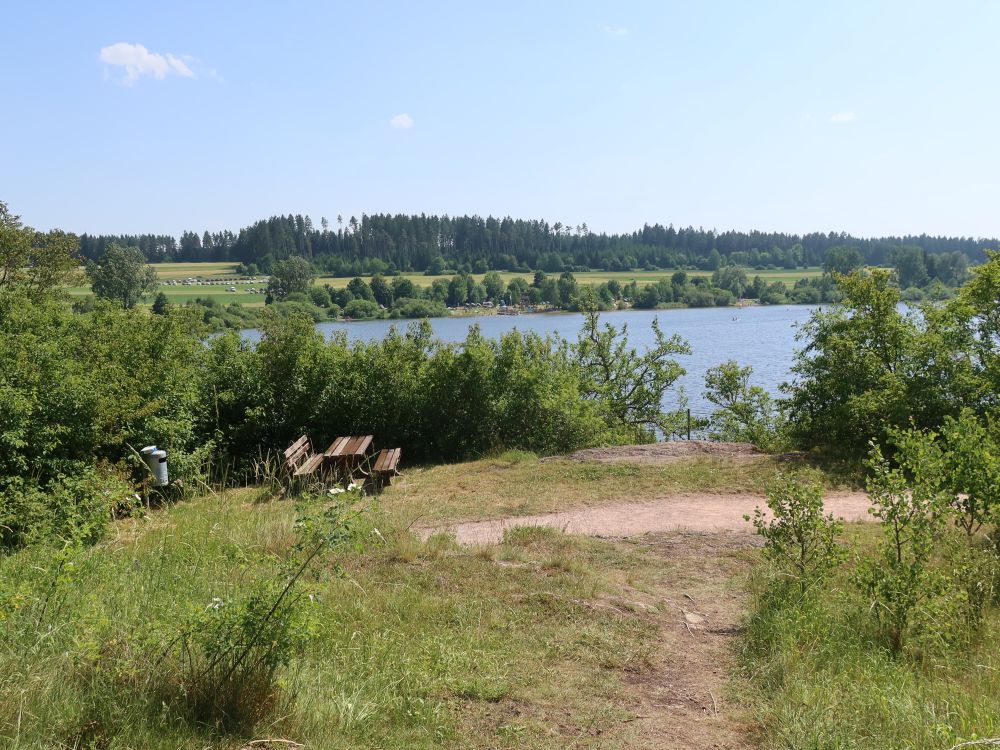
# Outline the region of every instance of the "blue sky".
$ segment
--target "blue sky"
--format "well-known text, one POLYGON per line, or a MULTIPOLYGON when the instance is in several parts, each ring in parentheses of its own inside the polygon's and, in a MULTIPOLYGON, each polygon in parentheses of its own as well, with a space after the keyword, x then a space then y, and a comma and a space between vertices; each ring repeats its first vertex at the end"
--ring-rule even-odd
POLYGON ((177 2, 163 4, 50 2, 8 4, 0 30, 0 62, 5 78, 0 100, 0 196, 32 226, 94 233, 234 229, 276 213, 309 213, 315 220, 377 212, 471 213, 541 218, 606 231, 624 231, 655 222, 729 229, 849 231, 861 235, 909 233, 1000 237, 1000 59, 995 42, 1000 23, 1000 2, 519 2, 485 3, 177 2))

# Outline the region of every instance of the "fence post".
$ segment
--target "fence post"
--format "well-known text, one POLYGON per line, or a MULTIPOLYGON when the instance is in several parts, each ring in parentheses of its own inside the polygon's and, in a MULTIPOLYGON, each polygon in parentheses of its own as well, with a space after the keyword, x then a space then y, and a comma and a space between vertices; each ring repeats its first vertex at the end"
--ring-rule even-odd
POLYGON ((687 408, 687 438, 690 442, 691 438, 691 412, 690 408, 687 408))

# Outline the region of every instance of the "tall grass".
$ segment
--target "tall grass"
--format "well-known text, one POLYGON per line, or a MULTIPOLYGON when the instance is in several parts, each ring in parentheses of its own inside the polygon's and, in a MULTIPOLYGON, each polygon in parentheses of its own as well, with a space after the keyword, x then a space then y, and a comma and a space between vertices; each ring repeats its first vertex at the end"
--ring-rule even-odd
POLYGON ((118 522, 108 540, 91 548, 61 551, 36 547, 0 559, 0 746, 20 749, 41 747, 172 748, 237 747, 255 737, 285 737, 316 747, 465 747, 470 745, 560 747, 566 739, 539 715, 518 716, 517 705, 558 703, 561 722, 570 728, 608 721, 604 664, 655 641, 656 626, 640 617, 610 616, 585 602, 643 563, 597 542, 547 534, 527 540, 516 538, 492 550, 464 550, 442 535, 423 543, 375 510, 356 530, 367 548, 343 553, 305 575, 302 611, 282 629, 266 633, 266 640, 292 638, 287 659, 245 681, 200 682, 213 631, 206 628, 200 640, 184 637, 191 624, 210 620, 218 606, 251 609, 254 600, 273 601, 272 582, 281 580, 298 537, 291 503, 260 503, 254 489, 198 499, 137 519, 118 522), (518 564, 499 565, 497 559, 516 559, 518 564), (218 716, 242 718, 239 722, 218 721, 218 716))
MULTIPOLYGON (((801 750, 835 748, 910 748, 915 750, 948 748, 964 740, 1000 736, 1000 615, 995 608, 987 611, 982 631, 964 646, 942 651, 912 652, 895 656, 877 640, 869 614, 861 605, 849 581, 850 570, 842 572, 816 596, 795 603, 776 593, 771 571, 761 568, 752 580, 753 604, 739 643, 739 656, 746 698, 762 747, 801 750)), ((866 536, 867 530, 849 526, 851 537, 866 536)))

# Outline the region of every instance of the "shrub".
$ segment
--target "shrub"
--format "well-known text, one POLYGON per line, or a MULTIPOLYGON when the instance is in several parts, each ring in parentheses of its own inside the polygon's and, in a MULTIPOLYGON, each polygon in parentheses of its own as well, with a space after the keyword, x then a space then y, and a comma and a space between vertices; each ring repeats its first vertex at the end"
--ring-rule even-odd
POLYGON ((780 482, 767 494, 767 505, 771 514, 770 519, 760 507, 756 508, 752 517, 745 516, 746 520, 752 520, 756 533, 765 539, 764 556, 777 567, 782 579, 797 588, 800 597, 805 595, 812 587, 826 578, 834 568, 842 562, 845 556, 843 548, 835 541, 843 529, 843 524, 831 515, 823 515, 822 487, 815 485, 801 484, 791 478, 780 482))
POLYGON ((411 318, 444 317, 449 314, 445 305, 435 300, 402 298, 395 301, 390 314, 391 318, 411 318))
POLYGON ((73 475, 57 475, 42 486, 16 477, 4 488, 0 489, 0 548, 11 548, 44 541, 65 544, 93 543, 102 537, 114 513, 129 510, 135 502, 131 483, 118 474, 107 470, 101 471, 81 464, 73 475))
POLYGON ((347 302, 343 309, 344 317, 356 319, 366 319, 382 317, 382 310, 376 302, 370 300, 358 298, 347 302))
POLYGON ((873 504, 871 512, 882 523, 883 537, 874 556, 860 559, 854 581, 865 599, 865 606, 874 619, 880 636, 893 653, 900 653, 910 635, 926 633, 928 624, 954 622, 946 613, 948 582, 944 573, 932 566, 936 540, 942 531, 946 507, 940 496, 924 483, 918 481, 910 492, 902 470, 891 468, 878 447, 873 444, 870 465, 872 473, 867 485, 873 504), (943 618, 934 618, 935 609, 943 618))
POLYGON ((772 398, 762 387, 749 385, 752 368, 740 366, 733 360, 707 370, 705 381, 706 387, 705 398, 720 408, 713 413, 709 421, 710 437, 715 440, 749 442, 764 450, 774 450, 779 442, 779 430, 783 423, 782 416, 772 398))

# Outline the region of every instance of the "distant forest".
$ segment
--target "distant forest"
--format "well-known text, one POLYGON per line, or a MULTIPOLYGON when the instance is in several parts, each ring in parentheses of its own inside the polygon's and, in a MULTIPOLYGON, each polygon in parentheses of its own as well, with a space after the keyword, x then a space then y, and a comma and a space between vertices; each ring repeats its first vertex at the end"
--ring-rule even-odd
POLYGON ((633 270, 647 268, 692 268, 713 270, 723 265, 739 265, 751 268, 794 268, 824 265, 829 250, 836 247, 854 247, 867 265, 887 265, 895 248, 918 247, 926 254, 963 253, 973 264, 986 260, 984 250, 999 247, 996 239, 919 236, 860 238, 843 233, 796 234, 708 230, 649 224, 630 234, 593 233, 584 225, 576 227, 536 220, 467 216, 462 217, 376 214, 332 222, 322 219, 319 228, 303 215, 275 216, 234 232, 186 232, 178 239, 169 235, 80 236, 81 253, 90 260, 99 258, 107 245, 114 243, 139 247, 150 262, 237 262, 268 270, 273 262, 296 254, 313 260, 316 267, 329 274, 347 276, 380 272, 409 271, 435 274, 454 271, 484 272, 488 270, 533 271, 633 270))

